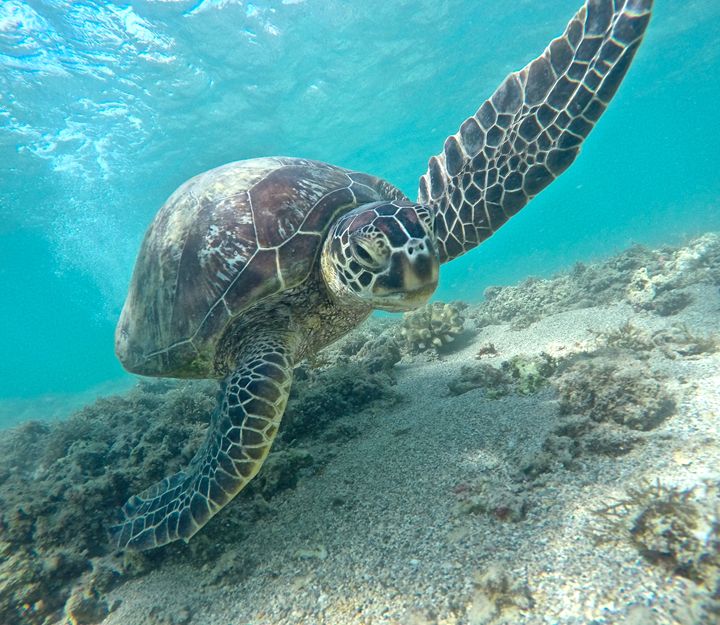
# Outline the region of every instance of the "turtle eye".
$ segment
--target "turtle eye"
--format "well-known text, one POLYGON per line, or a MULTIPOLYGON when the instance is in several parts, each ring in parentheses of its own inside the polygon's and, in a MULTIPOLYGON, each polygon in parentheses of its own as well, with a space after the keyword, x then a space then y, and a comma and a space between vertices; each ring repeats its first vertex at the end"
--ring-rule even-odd
POLYGON ((429 209, 423 205, 419 205, 416 210, 416 212, 430 233, 435 233, 435 221, 429 209))
POLYGON ((360 265, 368 269, 375 270, 381 268, 382 262, 376 255, 371 252, 367 243, 360 241, 353 241, 351 244, 351 251, 354 258, 360 265))

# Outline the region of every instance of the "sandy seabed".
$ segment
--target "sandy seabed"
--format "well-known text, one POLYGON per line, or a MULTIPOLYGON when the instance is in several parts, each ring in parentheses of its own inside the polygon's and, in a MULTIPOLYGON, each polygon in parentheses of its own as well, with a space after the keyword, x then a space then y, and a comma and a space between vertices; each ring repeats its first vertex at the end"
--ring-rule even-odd
POLYGON ((720 355, 716 349, 680 349, 667 336, 685 332, 684 345, 693 337, 717 335, 720 310, 718 286, 696 281, 683 287, 688 302, 667 316, 658 315, 638 287, 632 296, 598 306, 551 312, 527 324, 496 323, 473 329, 473 306, 465 311, 467 334, 457 340, 457 350, 404 358, 394 369, 401 402, 342 417, 360 433, 335 449, 325 464, 273 499, 273 512, 258 522, 246 540, 224 553, 227 574, 218 576, 218 568, 172 561, 111 591, 105 599, 113 608, 103 625, 165 624, 170 625, 448 625, 541 624, 708 625, 720 623, 718 485, 720 481, 720 355), (655 382, 657 391, 672 397, 672 408, 657 408, 655 416, 638 424, 621 414, 636 407, 618 400, 614 422, 602 423, 602 415, 582 416, 577 396, 589 394, 588 414, 608 407, 612 398, 592 407, 597 389, 583 387, 582 377, 614 380, 612 371, 597 364, 600 360, 624 363, 626 384, 608 392, 627 392, 628 370, 655 382), (518 356, 528 361, 542 353, 559 364, 554 376, 560 380, 523 393, 513 376, 499 392, 481 385, 456 395, 448 390, 455 380, 472 377, 472 367, 497 366, 518 356))

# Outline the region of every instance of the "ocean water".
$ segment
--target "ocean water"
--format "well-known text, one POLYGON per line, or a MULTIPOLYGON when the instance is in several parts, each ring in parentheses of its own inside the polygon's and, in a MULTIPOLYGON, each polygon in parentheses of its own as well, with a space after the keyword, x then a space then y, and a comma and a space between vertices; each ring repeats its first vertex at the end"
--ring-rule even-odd
MULTIPOLYGON (((125 382, 113 352, 113 331, 143 232, 165 198, 188 177, 229 161, 265 155, 305 156, 386 177, 412 197, 429 156, 439 152, 446 137, 489 96, 505 75, 535 57, 578 7, 578 0, 500 2, 496 0, 255 0, 170 0, 127 3, 48 0, 0 2, 0 390, 6 422, 20 415, 41 418, 54 415, 48 397, 74 395, 125 382)), ((486 286, 551 273, 576 261, 597 258, 634 243, 674 242, 720 226, 720 125, 717 114, 720 97, 720 5, 714 0, 658 0, 653 23, 625 82, 572 168, 484 245, 444 268, 436 298, 477 300, 486 286)))
MULTIPOLYGON (((413 197, 428 160, 508 75, 537 56, 577 9, 581 0, 257 0, 152 0, 138 1, 0 0, 0 621, 3 625, 217 623, 455 625, 505 621, 576 623, 710 624, 720 611, 720 442, 715 434, 720 403, 720 292, 720 122, 720 3, 716 0, 657 0, 653 22, 626 79, 571 168, 481 247, 442 267, 436 301, 486 302, 443 307, 446 348, 427 354, 424 336, 377 319, 342 346, 298 368, 288 410, 271 455, 255 481, 189 542, 164 546, 161 521, 116 524, 134 516, 132 495, 187 466, 202 441, 217 393, 213 384, 144 382, 124 373, 114 354, 113 335, 143 232, 170 193, 193 175, 234 160, 276 155, 307 157, 384 177, 413 197), (635 244, 682 246, 674 251, 628 250, 620 261, 580 268, 551 282, 527 281, 521 289, 488 289, 609 257, 635 244), (133 531, 156 549, 136 556, 121 553, 133 531)), ((217 484, 232 493, 247 482, 218 471, 208 487, 213 499, 226 501, 217 484)), ((214 513, 191 498, 192 515, 204 523, 214 513)), ((168 498, 144 494, 169 519, 168 498)), ((204 456, 222 457, 211 436, 204 456)), ((177 472, 168 484, 189 484, 177 472)))

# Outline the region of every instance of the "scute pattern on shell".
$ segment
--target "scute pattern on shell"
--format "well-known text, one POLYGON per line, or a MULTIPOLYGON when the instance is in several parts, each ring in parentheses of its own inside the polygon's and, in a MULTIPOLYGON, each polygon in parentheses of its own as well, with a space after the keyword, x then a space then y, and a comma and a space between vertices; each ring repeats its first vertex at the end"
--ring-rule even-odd
POLYGON ((116 332, 116 351, 125 368, 138 374, 183 377, 213 377, 215 346, 230 322, 258 302, 304 282, 315 266, 325 232, 339 215, 359 205, 382 200, 407 199, 399 190, 379 178, 310 160, 290 158, 263 158, 231 163, 196 176, 175 191, 155 217, 143 241, 127 297, 116 332))

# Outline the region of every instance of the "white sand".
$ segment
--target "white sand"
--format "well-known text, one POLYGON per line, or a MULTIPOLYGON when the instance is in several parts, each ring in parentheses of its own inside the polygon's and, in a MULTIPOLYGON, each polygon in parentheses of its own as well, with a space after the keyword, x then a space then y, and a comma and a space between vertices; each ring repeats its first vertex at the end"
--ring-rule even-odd
POLYGON ((487 476, 521 490, 530 486, 512 480, 521 462, 540 446, 560 417, 551 388, 529 396, 510 395, 497 400, 484 399, 481 390, 449 397, 447 385, 485 342, 493 342, 503 360, 515 354, 549 352, 558 356, 593 344, 595 332, 616 328, 627 320, 652 330, 680 321, 699 334, 717 332, 720 306, 717 289, 695 286, 695 303, 669 319, 635 311, 627 304, 565 312, 544 319, 519 332, 502 325, 484 328, 466 347, 437 361, 421 357, 397 365, 398 388, 406 400, 390 410, 345 417, 363 426, 363 435, 342 446, 320 475, 303 477, 296 489, 273 498, 274 513, 257 524, 254 534, 238 546, 238 552, 259 563, 247 577, 233 574, 213 585, 209 570, 195 570, 189 565, 162 568, 116 589, 107 600, 121 599, 121 605, 104 621, 105 625, 168 623, 202 625, 473 625, 503 623, 551 624, 704 625, 686 608, 697 585, 643 559, 627 540, 595 546, 587 530, 599 523, 595 510, 626 493, 626 488, 647 480, 689 488, 707 477, 720 478, 720 446, 717 423, 720 406, 720 354, 671 360, 654 351, 650 363, 669 376, 668 386, 678 397, 678 413, 643 437, 645 442, 623 457, 582 455, 578 470, 557 469, 525 493, 530 506, 526 519, 515 523, 457 511, 456 486, 487 476), (510 587, 496 606, 478 578, 490 571, 507 577, 510 587))

